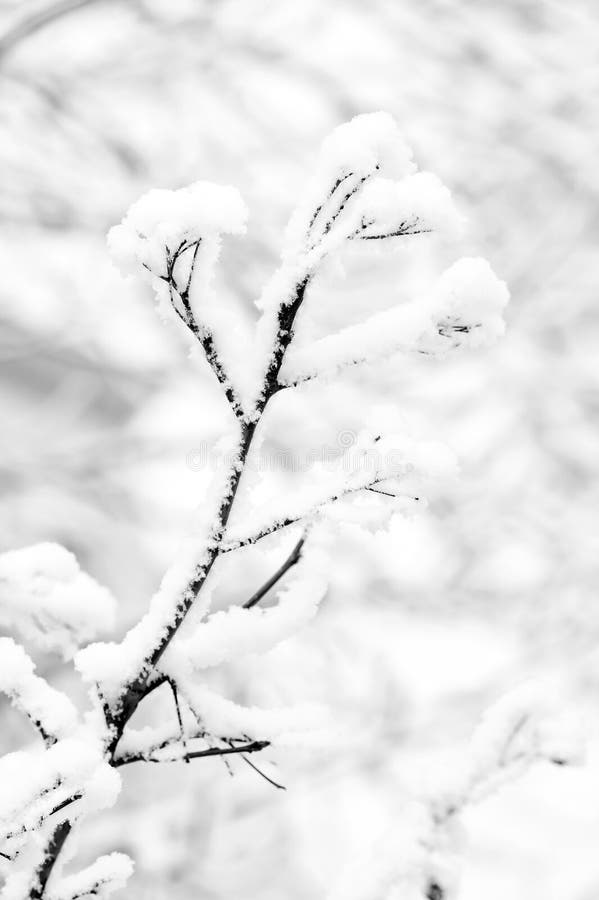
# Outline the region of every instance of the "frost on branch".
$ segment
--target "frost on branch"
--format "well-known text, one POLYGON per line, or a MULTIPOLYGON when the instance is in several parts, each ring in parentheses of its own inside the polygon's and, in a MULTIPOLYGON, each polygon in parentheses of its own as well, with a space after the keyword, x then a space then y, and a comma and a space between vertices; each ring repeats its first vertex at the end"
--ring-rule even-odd
POLYGON ((72 655, 77 647, 112 629, 115 615, 116 603, 110 592, 81 570, 75 556, 60 545, 48 542, 0 554, 0 625, 15 631, 44 650, 61 652, 65 657, 72 655))
POLYGON ((312 178, 289 224, 283 248, 283 261, 289 261, 312 250, 325 239, 331 247, 340 238, 349 237, 355 229, 351 227, 356 223, 355 206, 365 184, 377 176, 385 177, 392 184, 413 174, 416 170, 411 150, 406 144, 396 123, 389 114, 381 112, 357 116, 336 128, 323 142, 312 178))
POLYGON ((495 275, 487 261, 481 258, 462 258, 444 271, 428 293, 421 297, 375 314, 364 321, 308 344, 290 347, 280 378, 283 385, 299 384, 323 375, 331 375, 347 367, 372 362, 397 354, 423 353, 439 356, 458 348, 477 348, 491 345, 504 333, 505 325, 502 313, 509 298, 508 286, 495 275))
POLYGON ((353 239, 374 240, 433 232, 451 237, 459 237, 463 222, 453 203, 450 192, 433 173, 419 172, 395 182, 389 179, 380 177, 374 178, 364 186, 357 204, 354 218, 356 229, 348 236, 353 239))
POLYGON ((48 893, 48 900, 73 900, 90 896, 104 898, 126 886, 128 880, 132 874, 134 866, 132 860, 125 854, 115 852, 101 857, 92 864, 80 872, 64 878, 48 893))
MULTIPOLYGON (((240 340, 236 325, 213 294, 212 280, 223 234, 243 234, 247 212, 236 189, 200 182, 176 191, 151 191, 135 203, 107 240, 120 268, 150 282, 162 308, 179 318, 199 345, 231 409, 226 465, 213 479, 191 531, 150 602, 146 613, 119 642, 87 644, 75 654, 75 669, 91 686, 92 711, 80 723, 68 700, 38 678, 26 653, 10 639, 0 645, 8 662, 0 686, 36 724, 46 739, 47 749, 9 755, 0 764, 0 851, 5 859, 21 861, 33 835, 42 861, 34 871, 37 887, 20 872, 11 873, 11 895, 62 900, 109 893, 130 875, 130 861, 119 856, 103 857, 84 871, 64 879, 53 867, 72 826, 85 813, 113 802, 121 786, 115 768, 140 761, 161 763, 223 755, 245 759, 271 745, 314 744, 328 733, 324 711, 317 706, 265 709, 237 703, 217 691, 226 680, 219 668, 273 649, 311 621, 326 593, 329 562, 313 533, 347 518, 365 528, 385 522, 408 501, 421 501, 420 483, 454 473, 454 456, 438 442, 416 440, 384 421, 384 430, 362 431, 334 469, 314 459, 307 485, 290 497, 270 494, 259 476, 248 489, 247 469, 264 435, 261 421, 272 398, 285 403, 285 388, 396 352, 433 354, 491 343, 502 331, 507 290, 482 259, 458 259, 427 293, 310 344, 310 291, 324 260, 341 253, 377 257, 374 247, 410 246, 433 235, 455 236, 462 225, 448 190, 432 174, 418 172, 392 118, 380 113, 358 117, 337 129, 323 144, 312 178, 286 231, 279 268, 257 302, 263 314, 250 342, 240 340), (232 554, 290 526, 296 526, 299 538, 291 555, 251 597, 240 596, 234 607, 209 615, 212 582, 232 554), (173 716, 159 726, 135 731, 129 725, 139 705, 162 686, 172 694, 173 716), (258 605, 284 577, 271 605, 258 605), (297 350, 296 331, 304 341, 297 350)), ((71 653, 110 622, 114 604, 108 594, 80 570, 73 556, 52 544, 0 557, 0 620, 41 644, 71 653)), ((432 882, 446 890, 456 814, 510 757, 484 745, 453 782, 419 804, 415 833, 402 847, 410 877, 430 899, 432 882)), ((389 899, 398 867, 386 859, 382 878, 354 880, 342 897, 347 900, 361 884, 370 900, 389 899)), ((508 744, 526 733, 520 725, 508 744)))
POLYGON ((35 665, 23 649, 10 638, 0 638, 0 691, 9 696, 16 707, 25 713, 48 741, 66 736, 73 731, 77 724, 78 718, 77 711, 67 696, 49 685, 44 679, 35 674, 35 665))
POLYGON ((60 740, 47 749, 11 753, 0 759, 0 853, 9 858, 15 858, 23 850, 30 835, 67 819, 72 820, 84 814, 111 806, 115 801, 120 789, 120 777, 104 758, 101 747, 83 736, 60 740))
MULTIPOLYGON (((265 290, 258 304, 264 313, 257 336, 265 352, 277 339, 277 323, 282 305, 294 303, 298 285, 309 285, 325 256, 365 241, 393 246, 397 241, 433 234, 454 238, 460 236, 464 222, 455 207, 448 189, 432 173, 418 172, 392 118, 382 113, 357 117, 339 128, 324 142, 314 176, 290 222, 283 249, 281 266, 265 290)), ((440 354, 457 347, 477 347, 492 343, 503 332, 502 311, 509 294, 484 259, 460 259, 439 278, 430 293, 374 315, 365 321, 311 343, 291 344, 278 380, 282 386, 292 386, 322 375, 330 375, 349 365, 363 364, 398 352, 440 354)))
POLYGON ((462 258, 445 271, 437 281, 428 300, 437 332, 454 346, 463 346, 473 348, 490 345, 504 334, 505 324, 502 313, 509 299, 509 292, 505 283, 496 277, 487 261, 481 258, 462 258))
POLYGON ((191 636, 180 640, 169 651, 166 661, 167 668, 170 662, 178 667, 183 663, 191 670, 199 670, 212 667, 247 655, 264 653, 294 634, 315 616, 319 605, 326 592, 327 582, 323 575, 314 571, 311 560, 306 560, 299 563, 294 575, 285 588, 278 592, 276 605, 263 609, 259 607, 248 609, 234 607, 213 614, 204 622, 199 624, 191 636))
MULTIPOLYGON (((384 492, 400 498, 408 483, 411 490, 432 480, 452 478, 456 472, 456 459, 450 448, 440 442, 416 440, 405 434, 372 435, 365 431, 356 436, 356 443, 339 457, 338 464, 333 470, 327 463, 314 463, 310 470, 310 480, 294 498, 276 498, 274 502, 264 505, 254 502, 252 511, 244 512, 227 529, 223 543, 223 551, 228 552, 257 542, 266 536, 294 524, 336 515, 334 509, 341 501, 356 499, 366 493, 384 492)), ((345 508, 340 515, 348 514, 345 508)))
POLYGON ((239 193, 235 188, 201 181, 179 190, 151 190, 132 205, 122 223, 109 231, 108 245, 113 258, 123 272, 145 276, 154 289, 161 314, 166 317, 173 311, 201 344, 207 361, 223 387, 229 403, 239 418, 243 413, 238 386, 230 377, 231 360, 224 362, 222 350, 228 331, 238 332, 237 324, 213 298, 212 281, 223 234, 237 235, 245 232, 247 210, 239 193))
POLYGON ((218 250, 221 234, 244 234, 247 211, 239 192, 232 187, 201 181, 177 190, 154 189, 143 195, 129 210, 121 224, 111 228, 108 237, 108 246, 114 260, 125 274, 141 274, 144 270, 158 289, 160 279, 166 278, 165 255, 167 251, 172 255, 181 247, 176 263, 179 274, 188 275, 195 245, 205 241, 218 250))

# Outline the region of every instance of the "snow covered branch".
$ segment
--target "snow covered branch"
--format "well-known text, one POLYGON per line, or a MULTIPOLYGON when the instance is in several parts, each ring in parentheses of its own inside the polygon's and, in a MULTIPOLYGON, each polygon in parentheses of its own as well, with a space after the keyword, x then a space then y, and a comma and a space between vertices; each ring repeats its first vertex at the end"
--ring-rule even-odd
POLYGON ((272 649, 312 621, 327 591, 330 562, 316 535, 333 506, 339 513, 367 492, 396 499, 454 471, 453 455, 442 445, 401 434, 363 434, 335 473, 315 466, 309 484, 296 501, 286 496, 264 508, 236 503, 244 491, 244 474, 270 402, 285 387, 397 352, 441 354, 455 346, 482 346, 500 335, 507 290, 482 259, 461 259, 440 276, 430 294, 313 342, 296 343, 323 260, 362 242, 413 240, 424 234, 458 235, 462 223, 447 189, 432 174, 418 172, 392 118, 381 113, 358 117, 339 128, 324 142, 313 177, 288 225, 279 266, 257 302, 261 316, 251 341, 232 344, 228 319, 212 287, 223 235, 243 235, 247 211, 237 190, 201 181, 179 190, 152 190, 137 201, 107 239, 114 259, 124 272, 150 284, 162 315, 183 324, 200 347, 232 413, 232 442, 226 471, 216 473, 210 494, 202 500, 201 524, 188 536, 141 618, 120 641, 88 643, 110 627, 115 604, 107 591, 82 572, 73 556, 55 545, 42 545, 0 556, 0 622, 27 640, 74 657, 74 667, 89 687, 91 709, 82 717, 68 698, 40 677, 25 650, 9 638, 1 640, 0 688, 40 731, 46 746, 6 756, 0 763, 0 780, 10 786, 0 800, 0 854, 17 865, 1 897, 67 900, 110 893, 128 879, 133 864, 119 853, 102 857, 82 872, 65 878, 53 868, 72 827, 92 812, 115 802, 120 789, 119 768, 136 761, 171 762, 221 756, 248 761, 247 755, 327 733, 327 717, 321 708, 309 704, 289 709, 246 707, 220 695, 205 683, 202 672, 272 649), (210 596, 215 564, 225 565, 230 551, 255 544, 265 537, 300 522, 304 529, 288 557, 247 600, 210 614, 210 596), (173 719, 163 727, 135 733, 128 724, 139 705, 163 684, 172 692, 173 719), (34 836, 38 855, 19 866, 23 849, 34 836), (199 612, 182 636, 178 632, 195 604, 199 612), (272 606, 258 604, 277 585, 272 606))

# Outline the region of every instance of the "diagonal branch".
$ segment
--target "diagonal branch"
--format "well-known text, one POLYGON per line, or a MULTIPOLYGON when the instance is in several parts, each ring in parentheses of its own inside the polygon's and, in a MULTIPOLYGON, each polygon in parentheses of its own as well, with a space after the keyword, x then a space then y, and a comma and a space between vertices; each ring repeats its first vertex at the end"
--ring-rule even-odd
POLYGON ((243 604, 243 608, 249 609, 256 605, 277 583, 292 567, 298 563, 302 555, 302 549, 305 542, 305 535, 302 536, 295 545, 287 559, 263 585, 243 604))
POLYGON ((60 0, 25 17, 11 27, 0 36, 0 60, 5 57, 17 46, 29 37, 58 19, 83 7, 90 5, 99 0, 60 0))
POLYGON ((201 345, 207 361, 212 369, 224 391, 226 397, 237 418, 242 419, 244 415, 243 407, 240 399, 230 380, 223 363, 216 349, 213 332, 203 323, 198 322, 193 312, 189 298, 190 288, 201 242, 200 238, 193 244, 182 243, 172 255, 167 248, 167 274, 163 279, 168 283, 173 308, 177 314, 201 345), (178 284, 174 274, 175 265, 182 255, 194 248, 185 287, 181 289, 178 284), (175 303, 175 292, 180 299, 185 313, 179 310, 175 303))
POLYGON ((324 506, 337 501, 348 495, 365 490, 370 490, 373 486, 389 480, 392 476, 388 475, 384 476, 377 475, 370 481, 359 485, 347 486, 335 494, 325 498, 300 514, 291 517, 287 517, 273 522, 253 534, 237 539, 226 541, 221 546, 221 554, 231 552, 256 543, 265 537, 297 523, 319 512, 324 506))

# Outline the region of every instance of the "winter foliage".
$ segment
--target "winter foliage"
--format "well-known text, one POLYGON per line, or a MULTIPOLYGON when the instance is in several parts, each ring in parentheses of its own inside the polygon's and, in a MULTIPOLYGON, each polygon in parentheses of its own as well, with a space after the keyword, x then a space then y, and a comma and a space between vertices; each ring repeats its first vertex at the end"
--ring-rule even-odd
MULTIPOLYGON (((96 641, 111 629, 114 601, 61 546, 44 544, 0 556, 0 620, 6 629, 37 649, 71 657, 88 693, 88 707, 80 712, 72 700, 42 677, 24 647, 11 637, 1 638, 0 689, 41 735, 39 745, 6 755, 0 763, 0 855, 6 874, 2 900, 45 897, 56 900, 108 895, 127 884, 134 865, 124 853, 105 854, 74 875, 62 872, 61 852, 85 819, 116 802, 121 789, 120 768, 133 763, 187 763, 211 756, 246 760, 264 752, 327 747, 341 737, 329 712, 317 704, 269 708, 245 704, 222 693, 220 676, 231 664, 291 650, 295 636, 314 622, 326 600, 336 529, 347 520, 357 529, 384 531, 403 510, 402 499, 420 502, 434 482, 455 476, 455 455, 442 443, 389 425, 388 433, 362 431, 338 456, 335 467, 314 463, 309 485, 297 496, 260 497, 260 478, 246 489, 245 476, 272 400, 282 407, 306 381, 315 389, 349 368, 375 365, 398 353, 408 360, 491 346, 503 333, 508 289, 481 257, 461 257, 432 279, 430 289, 407 300, 398 287, 395 304, 316 338, 311 293, 333 258, 342 266, 348 255, 372 253, 370 282, 375 286, 381 254, 427 241, 459 239, 464 224, 447 188, 433 174, 418 171, 392 117, 380 112, 356 117, 327 137, 284 236, 279 266, 256 302, 261 315, 249 342, 234 329, 214 285, 222 238, 244 236, 248 212, 237 190, 201 181, 179 190, 152 190, 138 200, 108 236, 110 255, 125 275, 150 285, 163 315, 184 328, 214 374, 229 414, 222 441, 227 448, 227 467, 215 473, 194 523, 142 618, 119 640, 96 641), (213 595, 231 560, 241 553, 260 552, 272 537, 294 535, 295 547, 261 589, 225 609, 212 609, 213 595), (174 714, 170 722, 138 728, 129 723, 141 704, 162 686, 171 693, 174 714)), ((341 877, 330 896, 336 900, 393 900, 401 896, 439 900, 453 893, 461 849, 460 819, 467 808, 535 763, 570 765, 581 758, 544 686, 532 685, 508 695, 489 710, 468 746, 441 768, 442 782, 420 792, 396 831, 341 877)))

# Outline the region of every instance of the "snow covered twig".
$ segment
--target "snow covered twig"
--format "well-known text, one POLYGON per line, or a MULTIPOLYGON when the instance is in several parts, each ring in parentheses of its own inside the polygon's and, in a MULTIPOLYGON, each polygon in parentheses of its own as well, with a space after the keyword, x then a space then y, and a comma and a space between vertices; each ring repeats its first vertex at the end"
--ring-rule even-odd
POLYGON ((346 470, 309 490, 296 506, 287 501, 282 510, 254 510, 239 522, 233 515, 252 447, 272 398, 287 386, 395 352, 444 352, 459 346, 479 346, 500 336, 507 291, 483 260, 460 260, 444 273, 429 296, 297 349, 294 340, 324 259, 360 243, 419 239, 420 234, 458 234, 461 223, 448 191, 432 174, 418 172, 392 118, 382 113, 358 117, 334 131, 322 147, 312 179, 288 225, 279 266, 257 302, 262 315, 250 343, 239 341, 232 351, 227 317, 211 286, 223 236, 243 235, 248 212, 237 190, 201 181, 179 190, 152 190, 137 201, 107 239, 114 259, 126 274, 146 280, 155 294, 161 314, 182 323, 198 343, 232 413, 235 440, 226 472, 215 477, 203 523, 185 542, 142 617, 119 642, 89 642, 110 627, 115 604, 107 591, 82 572, 71 554, 51 544, 0 556, 0 620, 27 639, 74 658, 75 668, 88 685, 93 708, 83 717, 69 700, 38 675, 24 649, 10 639, 4 639, 0 687, 39 729, 45 745, 38 750, 6 756, 0 766, 12 787, 0 801, 0 854, 13 865, 3 896, 71 900, 88 895, 106 896, 128 879, 133 864, 120 853, 102 857, 84 871, 65 877, 53 868, 73 826, 94 811, 115 802, 120 788, 119 769, 132 762, 177 762, 216 756, 239 757, 276 787, 282 787, 256 768, 246 755, 295 740, 302 732, 323 728, 322 710, 311 706, 270 710, 242 706, 217 694, 199 679, 202 670, 274 648, 312 620, 327 590, 327 564, 311 535, 303 533, 282 565, 241 605, 207 615, 183 636, 178 633, 220 559, 290 525, 322 519, 326 510, 369 492, 394 498, 404 477, 432 478, 452 470, 452 457, 440 444, 416 441, 404 435, 364 436, 361 459, 374 458, 375 465, 346 470), (164 683, 170 687, 177 722, 159 733, 136 735, 128 725, 138 706, 164 683), (20 864, 20 852, 34 831, 38 856, 20 864), (275 602, 266 608, 259 603, 276 586, 275 602))

